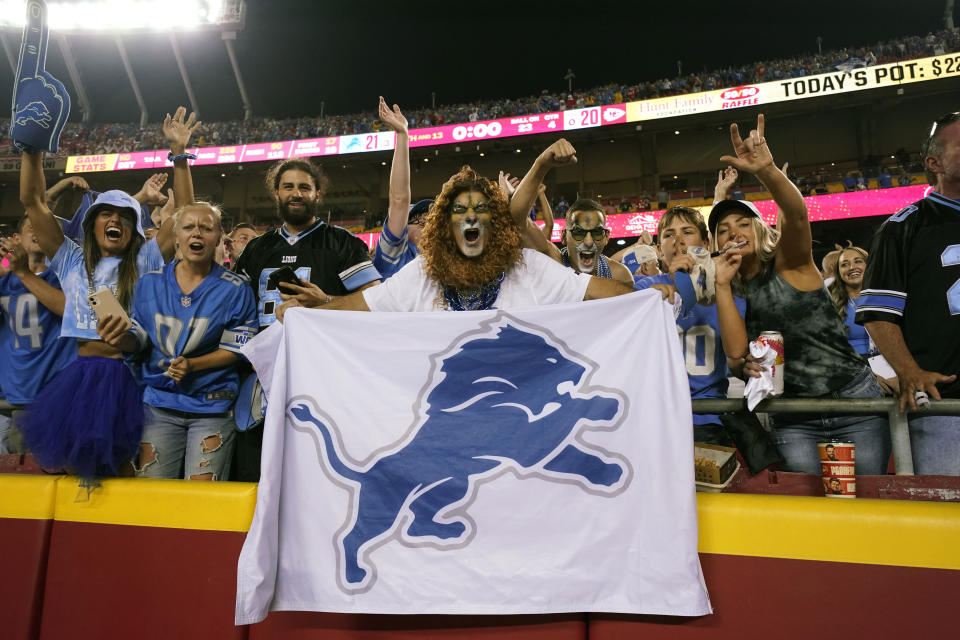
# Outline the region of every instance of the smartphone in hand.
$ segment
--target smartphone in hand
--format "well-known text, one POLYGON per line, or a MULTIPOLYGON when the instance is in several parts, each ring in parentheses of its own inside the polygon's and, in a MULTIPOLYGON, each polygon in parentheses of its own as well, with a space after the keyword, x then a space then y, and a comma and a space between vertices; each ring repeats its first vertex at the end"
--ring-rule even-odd
POLYGON ((108 315, 117 316, 121 317, 124 321, 125 325, 125 330, 128 330, 132 325, 128 315, 119 302, 112 290, 107 288, 97 291, 90 295, 88 299, 90 303, 91 309, 98 317, 104 317, 108 315))
POLYGON ((280 282, 292 284, 299 286, 304 286, 302 280, 298 277, 290 266, 284 266, 275 270, 268 276, 267 285, 267 290, 272 290, 277 289, 280 282))

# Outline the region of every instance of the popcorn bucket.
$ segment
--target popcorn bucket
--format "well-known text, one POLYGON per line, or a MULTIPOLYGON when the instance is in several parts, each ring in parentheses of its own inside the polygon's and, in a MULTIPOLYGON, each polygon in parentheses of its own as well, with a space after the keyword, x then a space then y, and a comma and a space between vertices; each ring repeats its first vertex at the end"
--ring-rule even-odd
POLYGON ((817 442, 825 495, 829 497, 837 497, 852 498, 856 497, 855 464, 855 445, 851 442, 817 442))

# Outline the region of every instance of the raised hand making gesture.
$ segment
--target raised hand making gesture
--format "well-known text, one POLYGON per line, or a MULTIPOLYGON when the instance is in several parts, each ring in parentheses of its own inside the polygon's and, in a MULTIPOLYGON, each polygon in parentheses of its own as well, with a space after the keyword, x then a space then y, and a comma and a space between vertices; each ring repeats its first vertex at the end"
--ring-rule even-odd
POLYGON ((167 173, 157 173, 152 175, 146 180, 141 188, 133 197, 142 204, 155 205, 161 205, 167 202, 167 197, 163 194, 162 190, 168 179, 167 173))
POLYGON ((173 116, 167 113, 162 126, 162 130, 165 137, 170 146, 170 150, 173 155, 179 155, 183 153, 187 147, 191 136, 200 125, 201 121, 196 121, 196 113, 191 113, 187 119, 185 107, 181 106, 175 111, 173 116))
POLYGON ((388 106, 384 98, 380 95, 378 111, 379 113, 379 118, 386 127, 400 134, 407 134, 408 130, 408 124, 407 120, 400 110, 398 105, 394 103, 392 111, 388 106))
POLYGON ((756 174, 766 168, 771 166, 775 167, 772 155, 767 145, 764 135, 765 120, 763 114, 759 114, 757 120, 757 129, 751 130, 746 139, 741 138, 737 123, 731 124, 730 135, 736 157, 726 155, 721 157, 721 161, 733 166, 739 170, 756 174))
POLYGON ((562 138, 555 142, 542 152, 538 160, 543 162, 547 167, 551 168, 574 164, 577 162, 576 151, 570 142, 562 138))
POLYGON ((729 165, 727 168, 718 172, 718 180, 715 186, 714 195, 714 202, 725 200, 730 188, 734 185, 739 176, 737 169, 729 165))
POLYGON ((553 168, 572 165, 577 162, 576 151, 570 142, 561 138, 549 146, 538 156, 533 165, 520 182, 510 202, 511 217, 521 226, 527 225, 525 221, 538 195, 539 187, 547 173, 553 168))
POLYGON ((18 276, 27 271, 29 267, 27 253, 19 237, 11 237, 0 240, 0 257, 5 257, 9 263, 9 270, 18 276))
POLYGON ((509 172, 500 171, 498 177, 498 183, 508 200, 512 198, 516 190, 520 183, 520 179, 511 175, 509 172))

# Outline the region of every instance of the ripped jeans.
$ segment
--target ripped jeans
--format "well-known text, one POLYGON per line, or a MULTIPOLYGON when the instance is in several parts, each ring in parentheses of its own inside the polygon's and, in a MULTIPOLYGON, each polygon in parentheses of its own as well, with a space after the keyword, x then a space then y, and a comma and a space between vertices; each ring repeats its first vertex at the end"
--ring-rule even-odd
POLYGON ((235 430, 233 411, 207 416, 200 414, 187 414, 144 404, 145 422, 141 442, 140 457, 135 466, 137 477, 228 480, 235 430))

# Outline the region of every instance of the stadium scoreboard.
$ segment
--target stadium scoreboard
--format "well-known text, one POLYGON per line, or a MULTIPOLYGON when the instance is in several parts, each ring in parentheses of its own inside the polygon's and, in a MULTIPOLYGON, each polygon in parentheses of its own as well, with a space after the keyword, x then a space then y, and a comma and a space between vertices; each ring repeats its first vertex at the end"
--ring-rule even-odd
MULTIPOLYGON (((594 106, 569 110, 415 129, 409 131, 410 148, 435 146, 575 130, 765 105, 948 78, 960 76, 960 54, 951 54, 873 66, 851 66, 844 70, 707 91, 618 104, 594 106)), ((393 150, 396 136, 391 130, 350 135, 216 147, 190 148, 197 157, 191 165, 217 165, 305 157, 353 154, 393 150)), ((165 151, 138 152, 69 156, 66 163, 66 173, 100 172, 117 170, 158 169, 172 166, 165 151)))

